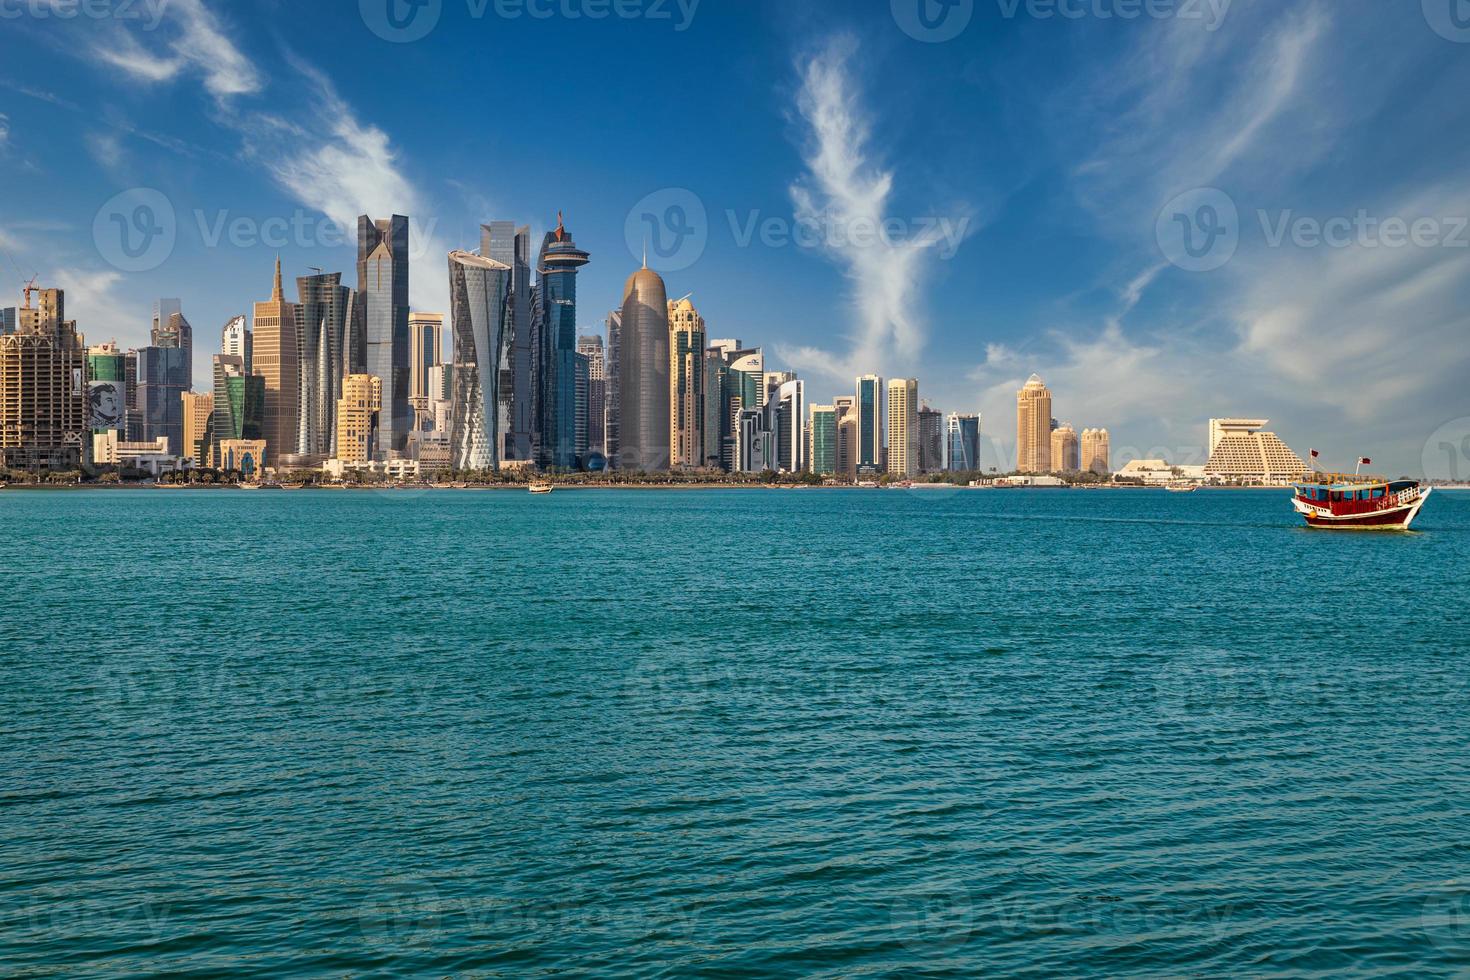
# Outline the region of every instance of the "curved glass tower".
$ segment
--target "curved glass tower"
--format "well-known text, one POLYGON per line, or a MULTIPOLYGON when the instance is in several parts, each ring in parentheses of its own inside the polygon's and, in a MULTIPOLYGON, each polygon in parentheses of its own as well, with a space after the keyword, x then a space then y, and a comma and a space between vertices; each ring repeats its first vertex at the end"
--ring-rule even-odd
POLYGON ((646 267, 646 261, 644 267, 632 275, 626 283, 621 321, 619 363, 619 409, 620 415, 618 468, 628 470, 655 472, 669 470, 671 460, 670 433, 670 343, 666 286, 661 276, 646 267))
POLYGON ((451 322, 454 338, 453 386, 450 435, 451 466, 458 470, 494 470, 499 466, 503 435, 499 430, 502 357, 508 323, 508 304, 512 271, 508 265, 467 252, 457 251, 449 253, 451 322))

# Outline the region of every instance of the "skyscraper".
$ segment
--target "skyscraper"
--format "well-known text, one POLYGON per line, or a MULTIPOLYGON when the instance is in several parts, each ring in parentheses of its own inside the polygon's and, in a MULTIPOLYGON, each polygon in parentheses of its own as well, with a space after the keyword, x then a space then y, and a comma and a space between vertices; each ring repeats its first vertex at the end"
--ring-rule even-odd
POLYGON ((223 353, 213 357, 214 391, 211 448, 208 454, 209 465, 230 469, 221 448, 226 442, 263 441, 266 392, 265 377, 248 373, 243 357, 223 353))
POLYGON ((1052 395, 1038 375, 1033 374, 1017 395, 1017 471, 1024 474, 1045 474, 1051 472, 1052 395))
POLYGON ((267 444, 267 458, 280 464, 283 456, 295 454, 298 448, 300 405, 299 345, 295 319, 296 306, 284 300, 280 258, 276 262, 271 300, 254 304, 253 365, 256 373, 264 378, 265 391, 263 437, 267 444))
POLYGON ((481 255, 512 268, 510 289, 512 313, 508 319, 507 336, 509 354, 503 363, 502 372, 509 376, 503 379, 501 397, 504 405, 502 419, 508 424, 502 430, 505 446, 501 459, 532 460, 532 435, 535 398, 533 367, 533 332, 530 228, 507 221, 494 221, 481 227, 481 255))
POLYGON ((444 354, 443 342, 444 314, 415 312, 410 314, 410 398, 427 399, 429 394, 429 370, 442 363, 444 354))
POLYGON ((893 379, 888 382, 887 392, 888 440, 887 473, 902 479, 911 479, 918 475, 920 450, 918 383, 916 379, 893 379))
POLYGON ((509 293, 513 270, 507 265, 462 250, 449 254, 450 299, 455 363, 452 373, 453 390, 450 427, 451 466, 458 470, 486 471, 498 469, 503 442, 501 436, 500 393, 502 360, 506 354, 505 334, 508 327, 509 293))
POLYGON ((163 298, 155 301, 150 337, 153 347, 176 348, 183 351, 184 377, 184 390, 191 390, 193 382, 192 363, 193 350, 192 327, 182 313, 180 300, 175 298, 163 298))
POLYGON ((232 318, 225 326, 222 332, 221 353, 225 355, 240 358, 246 372, 253 370, 253 352, 252 335, 248 327, 247 317, 240 315, 232 318))
POLYGON ((1068 473, 1080 471, 1080 451, 1078 435, 1070 423, 1064 423, 1051 432, 1051 466, 1054 471, 1068 473))
POLYGON ((677 469, 699 468, 705 465, 704 433, 704 357, 706 330, 704 320, 692 303, 690 296, 668 304, 670 332, 670 443, 672 456, 671 465, 677 469))
POLYGON ((346 365, 345 347, 347 343, 353 300, 351 288, 341 285, 341 273, 321 273, 297 279, 298 293, 297 322, 300 375, 298 453, 312 461, 330 458, 335 452, 335 416, 346 365))
POLYGON ((618 467, 626 470, 652 472, 667 471, 670 467, 670 343, 667 296, 663 279, 647 267, 645 259, 645 265, 626 281, 622 312, 619 381, 621 422, 618 467))
POLYGON ((590 260, 589 254, 576 246, 559 214, 557 228, 546 235, 538 263, 538 288, 532 314, 538 319, 533 338, 533 376, 539 374, 536 380, 537 405, 533 415, 533 453, 538 466, 573 469, 580 465, 578 440, 577 425, 579 415, 577 397, 579 377, 585 392, 587 370, 584 356, 577 353, 577 274, 590 260))
POLYGON ((594 334, 579 337, 577 350, 586 360, 588 367, 588 388, 585 413, 585 423, 588 451, 606 455, 607 378, 608 374, 607 360, 602 337, 594 334))
POLYGON ((183 395, 189 390, 186 384, 188 375, 187 352, 183 347, 147 346, 136 351, 137 367, 135 404, 138 414, 138 431, 130 435, 134 441, 153 442, 160 438, 166 438, 170 454, 182 457, 190 455, 184 441, 184 416, 183 395))
POLYGON ((964 415, 956 413, 949 416, 948 423, 948 442, 949 448, 948 471, 953 472, 977 472, 982 469, 980 452, 981 440, 981 418, 977 415, 964 415))
POLYGON ((365 372, 382 380, 382 404, 377 452, 385 457, 405 449, 413 418, 409 397, 409 218, 400 215, 384 220, 374 220, 365 215, 359 217, 358 240, 358 303, 361 308, 362 340, 365 347, 365 372))
POLYGON ((191 461, 197 468, 210 464, 212 440, 213 394, 186 392, 182 395, 183 433, 183 456, 191 461))
POLYGON ((860 472, 865 469, 875 471, 881 468, 883 461, 883 379, 875 375, 868 375, 857 378, 856 406, 857 416, 857 445, 856 466, 860 472))
POLYGON ((834 405, 813 405, 810 411, 810 468, 812 473, 821 476, 831 476, 838 472, 838 415, 834 405))
POLYGON ((16 331, 17 325, 17 310, 14 306, 13 307, 0 308, 0 336, 12 334, 16 331))
POLYGON ((25 291, 25 307, 18 309, 16 332, 0 336, 0 462, 9 467, 63 469, 80 465, 89 424, 85 383, 86 349, 84 338, 76 332, 76 322, 65 320, 64 291, 56 289, 40 290, 40 306, 32 309, 30 288, 25 291))
POLYGON ((836 414, 837 438, 835 474, 845 479, 852 480, 856 477, 857 422, 856 398, 849 395, 834 399, 833 407, 836 414))
POLYGON ((798 379, 785 382, 771 395, 764 408, 767 417, 766 430, 773 434, 775 454, 772 468, 785 473, 803 473, 808 467, 805 441, 807 417, 804 382, 798 379))
POLYGON ((918 466, 920 473, 933 473, 941 471, 944 467, 944 422, 942 413, 924 404, 918 414, 919 453, 918 466))
POLYGON ((338 424, 336 458, 350 465, 361 465, 371 462, 378 453, 374 443, 380 431, 379 427, 383 390, 382 381, 374 375, 348 375, 344 380, 342 396, 337 407, 338 424))
POLYGON ((1111 472, 1110 455, 1110 435, 1107 429, 1083 429, 1080 440, 1080 470, 1106 476, 1111 472))
POLYGON ((610 464, 615 466, 620 456, 621 434, 621 356, 622 314, 619 309, 609 313, 606 322, 608 344, 607 351, 607 376, 605 446, 604 451, 610 464))

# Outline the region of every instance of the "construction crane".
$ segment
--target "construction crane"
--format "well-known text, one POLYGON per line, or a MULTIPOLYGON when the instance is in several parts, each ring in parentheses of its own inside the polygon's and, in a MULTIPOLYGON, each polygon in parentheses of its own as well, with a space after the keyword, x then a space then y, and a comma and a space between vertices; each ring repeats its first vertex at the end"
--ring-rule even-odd
POLYGON ((32 293, 40 291, 37 287, 38 276, 33 276, 29 282, 23 287, 24 299, 24 308, 28 310, 32 308, 31 303, 31 299, 32 293))

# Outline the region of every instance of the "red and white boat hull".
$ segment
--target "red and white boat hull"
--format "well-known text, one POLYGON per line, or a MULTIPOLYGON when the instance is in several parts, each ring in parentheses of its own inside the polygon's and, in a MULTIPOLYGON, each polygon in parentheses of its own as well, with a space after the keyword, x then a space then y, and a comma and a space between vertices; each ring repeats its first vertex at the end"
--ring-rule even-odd
POLYGON ((1406 491, 1386 500, 1380 508, 1368 512, 1350 513, 1333 513, 1331 506, 1294 498, 1293 503, 1296 509, 1305 519, 1310 528, 1352 530, 1381 530, 1408 531, 1430 495, 1430 489, 1416 488, 1411 491, 1406 491))

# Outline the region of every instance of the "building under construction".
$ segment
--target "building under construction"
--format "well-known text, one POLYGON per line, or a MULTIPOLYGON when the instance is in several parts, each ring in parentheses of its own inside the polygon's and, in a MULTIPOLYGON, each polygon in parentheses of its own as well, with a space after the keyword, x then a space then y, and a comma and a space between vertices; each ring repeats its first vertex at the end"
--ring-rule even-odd
POLYGON ((64 291, 56 289, 37 290, 27 287, 24 308, 18 310, 16 332, 0 337, 0 457, 7 468, 27 470, 68 470, 80 467, 88 426, 85 378, 86 347, 73 322, 65 320, 64 291), (39 293, 39 305, 32 308, 32 293, 39 293))

